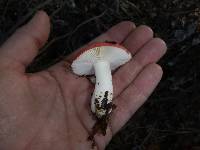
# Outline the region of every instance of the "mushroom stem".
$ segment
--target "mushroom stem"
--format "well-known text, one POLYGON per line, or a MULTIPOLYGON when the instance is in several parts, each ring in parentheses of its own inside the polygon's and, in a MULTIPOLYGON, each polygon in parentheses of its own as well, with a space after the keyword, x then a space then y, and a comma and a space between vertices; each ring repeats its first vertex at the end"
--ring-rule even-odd
POLYGON ((94 67, 96 79, 95 89, 94 90, 91 102, 91 109, 94 114, 99 118, 103 118, 102 117, 107 115, 108 114, 112 111, 112 103, 113 93, 112 76, 110 67, 110 63, 108 61, 100 60, 94 64, 94 67))

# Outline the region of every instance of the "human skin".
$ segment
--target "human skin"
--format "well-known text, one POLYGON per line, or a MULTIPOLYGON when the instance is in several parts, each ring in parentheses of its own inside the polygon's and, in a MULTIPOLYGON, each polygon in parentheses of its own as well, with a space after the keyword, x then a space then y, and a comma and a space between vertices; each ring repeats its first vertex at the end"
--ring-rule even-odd
MULTIPOLYGON (((79 77, 71 72, 70 65, 78 50, 69 56, 64 60, 47 69, 37 73, 29 74, 25 73, 25 68, 34 58, 37 54, 39 49, 44 45, 48 38, 50 30, 49 16, 43 11, 39 11, 31 21, 16 31, 0 48, 0 141, 0 149, 5 150, 72 150, 91 149, 91 141, 86 140, 90 133, 95 122, 90 109, 90 104, 91 94, 94 88, 87 78, 83 77, 79 77)), ((95 134, 96 149, 104 149, 111 139, 147 99, 160 81, 162 74, 162 68, 155 63, 163 56, 166 51, 166 45, 164 41, 158 38, 153 38, 153 31, 148 27, 143 25, 136 28, 133 22, 126 21, 118 24, 113 27, 106 32, 90 42, 115 41, 126 47, 133 54, 133 59, 116 71, 113 75, 114 97, 113 103, 118 107, 113 111, 110 122, 108 126, 106 136, 95 134)))

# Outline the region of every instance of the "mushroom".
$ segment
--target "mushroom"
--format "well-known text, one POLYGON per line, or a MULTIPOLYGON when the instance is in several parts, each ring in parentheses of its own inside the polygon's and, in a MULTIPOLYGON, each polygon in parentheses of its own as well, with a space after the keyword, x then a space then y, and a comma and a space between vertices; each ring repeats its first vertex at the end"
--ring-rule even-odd
POLYGON ((88 46, 83 50, 81 52, 74 60, 71 66, 74 73, 81 76, 91 75, 95 74, 96 78, 95 88, 92 96, 91 103, 91 109, 95 116, 99 119, 108 115, 111 113, 113 104, 112 103, 113 95, 113 91, 112 76, 111 71, 113 71, 130 60, 132 56, 128 50, 122 46, 118 44, 103 42, 105 43, 95 43, 88 46))

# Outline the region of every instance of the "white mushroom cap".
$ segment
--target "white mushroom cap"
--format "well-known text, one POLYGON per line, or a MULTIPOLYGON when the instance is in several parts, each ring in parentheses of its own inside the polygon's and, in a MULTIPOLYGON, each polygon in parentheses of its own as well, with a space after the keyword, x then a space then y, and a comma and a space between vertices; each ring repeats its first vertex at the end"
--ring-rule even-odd
POLYGON ((111 70, 115 70, 115 69, 129 61, 131 59, 131 55, 129 51, 125 50, 127 49, 117 44, 107 43, 95 43, 85 48, 85 50, 73 61, 72 65, 72 69, 75 74, 82 75, 93 75, 94 73, 94 68, 93 66, 97 61, 102 60, 108 61, 110 64, 110 66, 111 70))

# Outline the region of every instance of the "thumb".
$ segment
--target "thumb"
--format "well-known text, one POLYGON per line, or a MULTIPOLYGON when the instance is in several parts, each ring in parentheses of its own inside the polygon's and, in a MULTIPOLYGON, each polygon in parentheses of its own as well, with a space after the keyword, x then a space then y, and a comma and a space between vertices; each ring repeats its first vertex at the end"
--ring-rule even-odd
POLYGON ((44 45, 48 38, 50 30, 50 23, 48 15, 43 11, 40 11, 36 13, 36 14, 30 22, 23 26, 19 29, 4 43, 0 49, 0 58, 6 58, 4 59, 3 59, 5 64, 6 64, 12 63, 14 67, 13 62, 16 66, 16 63, 21 65, 22 66, 24 70, 25 68, 34 58, 37 54, 39 49, 40 48, 44 45))

